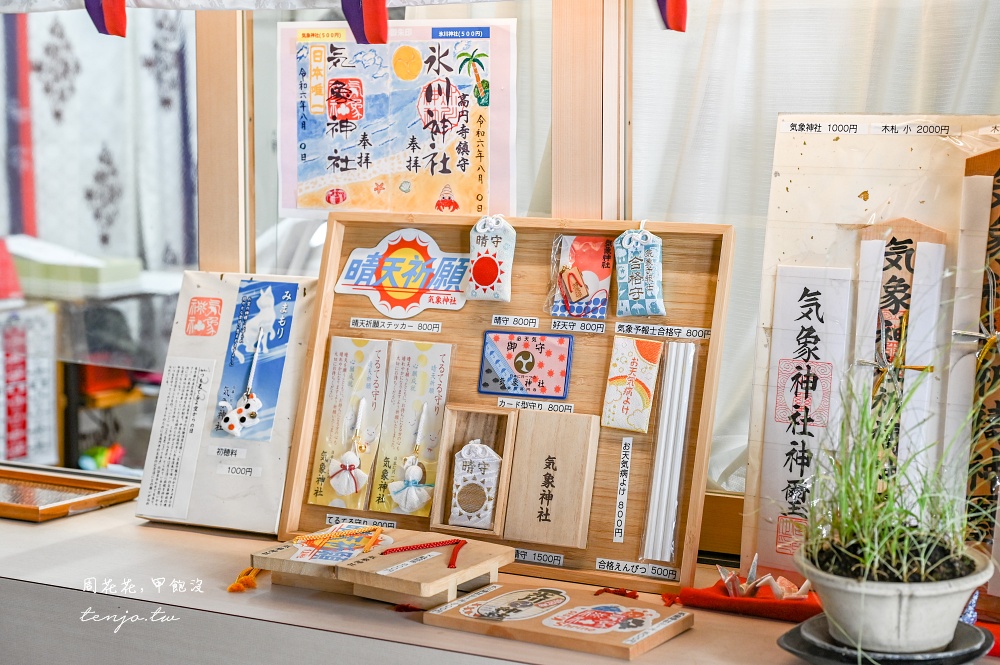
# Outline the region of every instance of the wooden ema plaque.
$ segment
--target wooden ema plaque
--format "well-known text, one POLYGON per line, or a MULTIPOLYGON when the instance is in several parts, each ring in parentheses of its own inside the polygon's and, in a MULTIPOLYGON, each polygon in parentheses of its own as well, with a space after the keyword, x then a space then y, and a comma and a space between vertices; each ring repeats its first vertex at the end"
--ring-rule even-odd
POLYGON ((426 544, 451 541, 452 537, 434 533, 387 529, 380 538, 379 544, 365 554, 360 547, 340 547, 344 543, 331 542, 330 559, 315 557, 310 560, 297 560, 314 549, 303 544, 285 543, 252 555, 251 562, 253 567, 271 571, 273 583, 353 595, 396 604, 406 604, 425 609, 454 600, 460 590, 476 589, 497 580, 498 569, 514 560, 514 549, 501 545, 466 539, 455 558, 455 568, 449 568, 455 545, 451 544, 432 548, 421 548, 426 544), (336 562, 343 551, 345 559, 336 562))
MULTIPOLYGON (((645 326, 650 331, 697 344, 697 350, 681 482, 675 562, 660 562, 654 569, 640 561, 649 500, 656 431, 655 417, 647 434, 602 428, 599 435, 585 548, 533 544, 484 533, 478 537, 518 548, 525 555, 537 554, 562 563, 559 567, 518 562, 504 569, 508 572, 661 593, 693 584, 713 420, 734 239, 731 226, 648 222, 644 228, 663 239, 662 264, 665 317, 615 317, 613 288, 603 334, 573 332, 573 346, 571 377, 566 399, 551 404, 572 404, 575 413, 598 416, 602 411, 616 323, 634 327, 619 333, 643 336, 634 326, 645 326), (613 542, 624 437, 633 439, 623 542, 613 542)), ((392 331, 350 327, 352 318, 384 318, 365 295, 333 293, 353 248, 374 248, 391 233, 410 227, 430 234, 442 252, 469 253, 469 231, 480 217, 467 215, 406 215, 347 213, 329 218, 319 281, 319 305, 310 334, 278 534, 284 540, 316 531, 333 522, 353 518, 391 522, 402 529, 427 530, 429 518, 309 504, 311 469, 316 451, 329 337, 338 336, 453 344, 447 403, 496 410, 499 397, 476 392, 485 332, 499 327, 491 324, 492 316, 537 317, 537 329, 512 328, 508 330, 544 334, 552 331, 553 317, 546 313, 554 239, 559 235, 596 235, 612 240, 626 230, 640 228, 636 221, 507 218, 517 232, 510 303, 470 300, 459 310, 428 309, 405 321, 412 323, 440 323, 440 333, 392 331)))
POLYGON ((587 590, 561 588, 557 585, 540 583, 532 586, 520 584, 492 584, 423 614, 424 624, 629 660, 641 655, 691 628, 695 619, 691 612, 609 594, 598 596, 587 590))

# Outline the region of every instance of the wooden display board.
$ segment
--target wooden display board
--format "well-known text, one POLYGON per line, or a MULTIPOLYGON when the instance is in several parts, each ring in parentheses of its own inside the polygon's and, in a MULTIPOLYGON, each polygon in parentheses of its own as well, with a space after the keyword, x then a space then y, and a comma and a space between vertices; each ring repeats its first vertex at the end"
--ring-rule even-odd
MULTIPOLYGON (((609 560, 615 568, 643 571, 641 555, 649 496, 657 424, 655 415, 648 434, 601 428, 586 549, 561 548, 500 540, 484 531, 481 540, 496 540, 517 548, 562 556, 562 567, 516 563, 504 569, 513 573, 663 593, 693 583, 713 420, 735 234, 731 226, 650 222, 644 226, 663 240, 663 286, 666 317, 622 318, 622 323, 673 328, 680 340, 697 342, 697 350, 681 486, 675 561, 657 564, 661 577, 597 570, 598 559, 609 560), (632 438, 631 466, 624 543, 613 543, 622 439, 632 438), (690 329, 703 329, 711 335, 703 338, 690 329)), ((309 339, 278 535, 285 540, 324 528, 329 514, 396 523, 400 529, 428 530, 429 518, 325 507, 308 503, 311 467, 316 448, 329 336, 339 336, 453 343, 448 403, 497 408, 497 397, 476 392, 484 332, 490 329, 493 314, 539 317, 538 335, 551 330, 552 317, 544 309, 549 286, 552 243, 559 234, 600 235, 611 239, 640 225, 635 221, 508 218, 517 233, 512 303, 471 300, 458 311, 427 310, 408 320, 441 322, 441 334, 351 329, 351 317, 382 318, 365 296, 334 294, 334 287, 352 249, 376 246, 388 233, 412 227, 431 235, 444 252, 469 252, 469 231, 480 217, 468 215, 396 215, 349 213, 329 218, 319 281, 319 304, 309 339)), ((571 380, 566 402, 573 403, 576 414, 601 414, 616 323, 612 298, 604 334, 575 333, 571 380)), ((656 391, 655 414, 662 389, 656 391)))

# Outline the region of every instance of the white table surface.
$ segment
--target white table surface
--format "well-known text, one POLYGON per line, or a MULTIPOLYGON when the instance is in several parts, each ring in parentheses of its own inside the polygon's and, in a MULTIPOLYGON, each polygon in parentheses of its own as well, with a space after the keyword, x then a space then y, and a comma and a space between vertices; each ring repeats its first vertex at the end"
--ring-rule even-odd
MULTIPOLYGON (((216 530, 150 523, 134 517, 135 502, 39 524, 0 519, 0 663, 194 663, 290 662, 289 657, 319 650, 308 663, 468 663, 509 661, 541 664, 623 662, 606 658, 422 625, 418 613, 395 613, 385 603, 271 584, 267 573, 260 576, 257 590, 230 594, 226 589, 253 554, 275 539, 216 530), (80 621, 88 607, 98 616, 136 614, 146 617, 160 607, 159 617, 177 616, 176 622, 125 623, 116 634, 113 623, 80 621), (83 591, 88 578, 101 588, 107 579, 117 586, 115 595, 83 591), (171 590, 172 580, 184 581, 185 592, 171 590), (191 589, 193 579, 202 581, 200 593, 191 589), (134 588, 122 593, 124 581, 130 580, 134 588), (152 580, 165 578, 158 591, 152 580)), ((694 609, 695 627, 633 662, 709 665, 754 663, 784 665, 803 662, 778 648, 776 640, 791 624, 694 609)), ((700 566, 698 586, 712 584, 715 571, 700 566)), ((501 575, 501 582, 518 580, 517 576, 501 575)), ((981 663, 1000 663, 999 659, 985 658, 981 663)), ((642 594, 647 600, 658 602, 657 596, 642 594)))

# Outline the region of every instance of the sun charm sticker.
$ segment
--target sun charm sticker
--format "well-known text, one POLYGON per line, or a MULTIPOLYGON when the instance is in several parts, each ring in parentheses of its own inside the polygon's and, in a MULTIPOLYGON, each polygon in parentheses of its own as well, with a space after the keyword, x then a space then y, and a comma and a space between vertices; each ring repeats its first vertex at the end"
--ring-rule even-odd
POLYGON ((470 260, 467 254, 442 252, 432 237, 416 229, 403 229, 386 236, 375 248, 358 248, 353 250, 335 288, 335 293, 367 296, 379 312, 393 319, 404 319, 412 317, 426 309, 459 310, 466 304, 465 286, 470 260))

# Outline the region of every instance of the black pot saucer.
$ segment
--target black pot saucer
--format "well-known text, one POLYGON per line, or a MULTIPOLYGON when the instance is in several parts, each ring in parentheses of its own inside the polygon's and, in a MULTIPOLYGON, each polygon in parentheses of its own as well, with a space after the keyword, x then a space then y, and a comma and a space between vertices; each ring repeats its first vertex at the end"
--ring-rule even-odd
POLYGON ((989 632, 974 626, 959 624, 955 638, 943 651, 907 654, 865 653, 859 660, 859 652, 836 642, 829 635, 825 615, 821 614, 793 628, 778 639, 778 645, 785 650, 815 665, 842 665, 849 663, 868 665, 963 665, 973 662, 988 652, 993 646, 993 636, 989 632))

